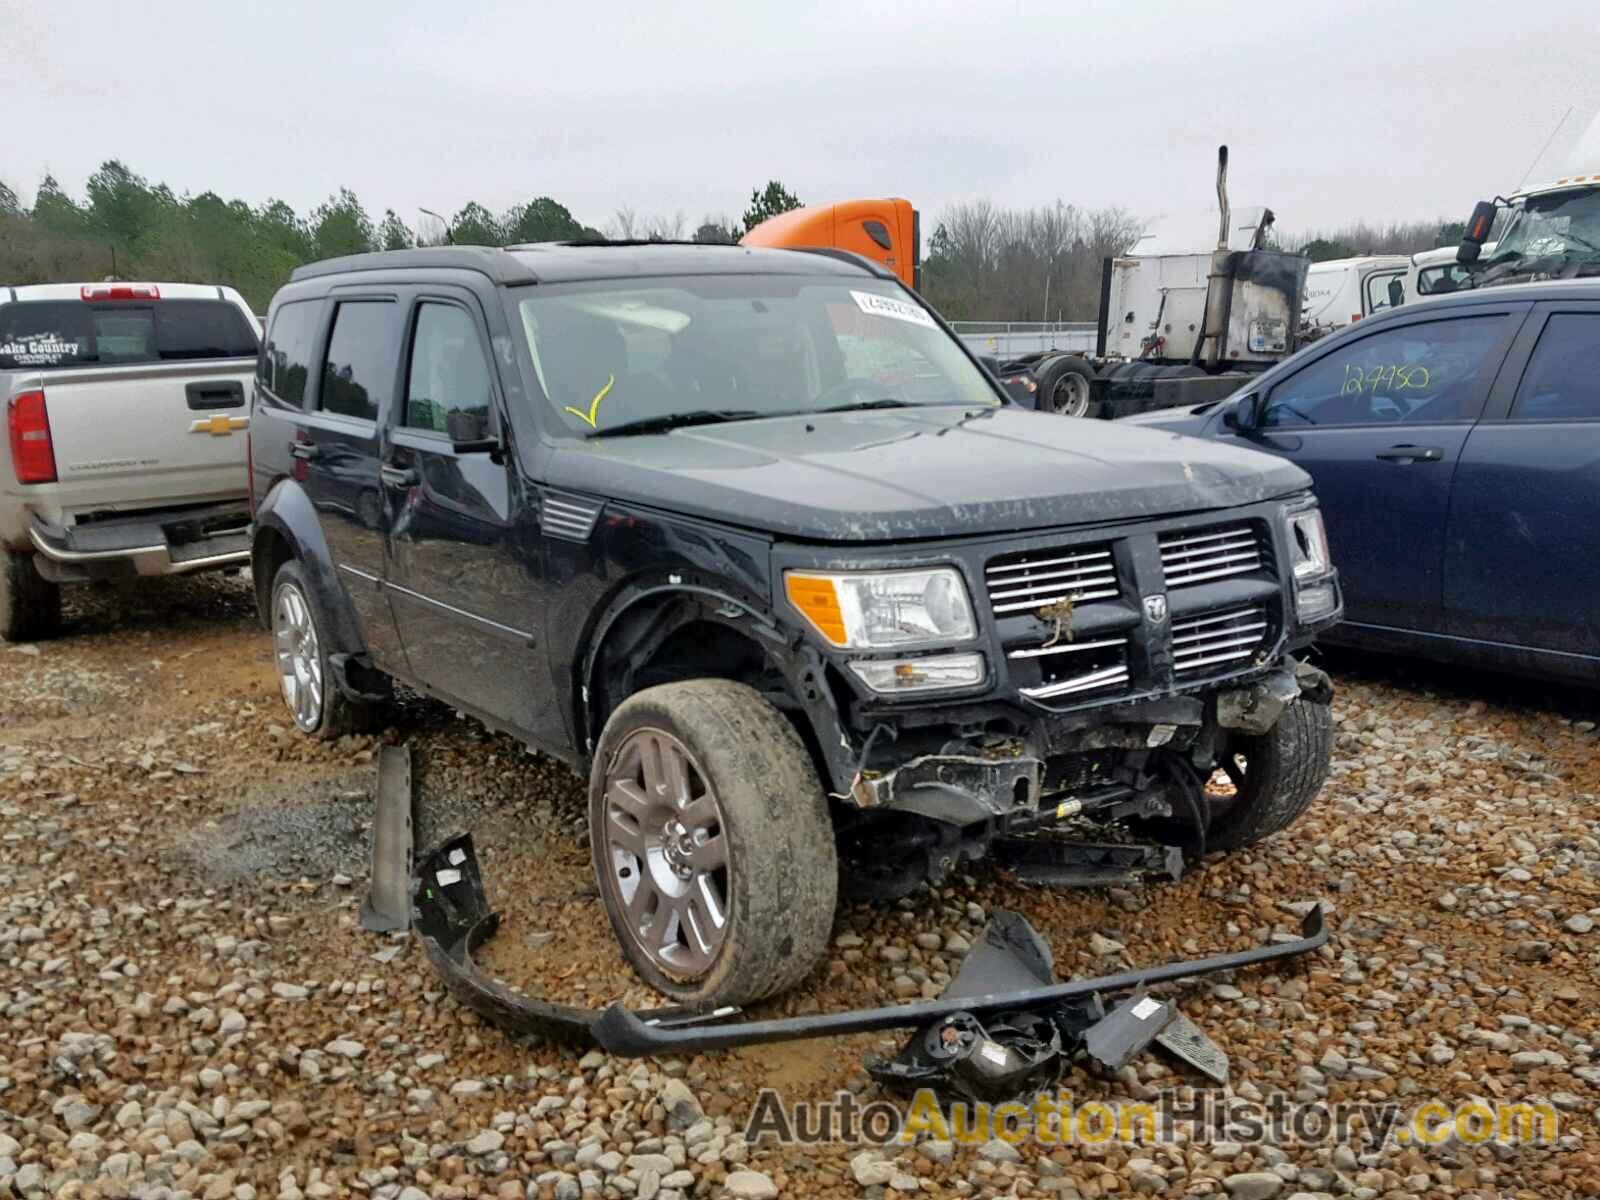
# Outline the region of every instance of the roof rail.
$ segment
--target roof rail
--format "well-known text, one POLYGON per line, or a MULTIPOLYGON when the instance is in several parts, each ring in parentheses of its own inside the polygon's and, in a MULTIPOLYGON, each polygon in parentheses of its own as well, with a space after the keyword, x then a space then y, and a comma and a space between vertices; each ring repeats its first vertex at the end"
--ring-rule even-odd
POLYGON ((521 284, 538 282, 537 276, 527 263, 502 249, 482 246, 446 246, 374 252, 330 258, 298 267, 291 273, 291 282, 353 272, 427 268, 467 270, 482 274, 501 284, 521 284))
POLYGON ((858 253, 833 247, 774 247, 778 249, 785 249, 828 257, 865 269, 879 278, 898 279, 897 275, 879 262, 858 253))

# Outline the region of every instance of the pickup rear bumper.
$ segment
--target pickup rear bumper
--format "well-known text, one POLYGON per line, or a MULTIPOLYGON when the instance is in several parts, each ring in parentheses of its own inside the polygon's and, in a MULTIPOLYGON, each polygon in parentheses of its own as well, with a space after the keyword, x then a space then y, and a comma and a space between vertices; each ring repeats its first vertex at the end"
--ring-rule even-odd
POLYGON ((63 583, 134 577, 180 574, 248 565, 250 556, 249 513, 244 500, 170 512, 139 514, 74 526, 56 526, 33 515, 28 526, 29 537, 37 552, 36 566, 44 577, 63 583))

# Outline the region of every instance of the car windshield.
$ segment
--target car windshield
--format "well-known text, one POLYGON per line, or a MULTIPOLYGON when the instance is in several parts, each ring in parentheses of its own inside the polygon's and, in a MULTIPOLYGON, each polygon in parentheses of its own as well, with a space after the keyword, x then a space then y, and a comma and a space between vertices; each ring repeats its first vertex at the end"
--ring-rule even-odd
POLYGON ((1530 197, 1513 214, 1488 263, 1498 263, 1512 258, 1533 260, 1557 257, 1600 262, 1600 188, 1530 197))
POLYGON ((724 275, 599 281, 536 286, 518 300, 518 311, 541 387, 562 424, 572 433, 588 436, 647 422, 644 432, 702 418, 740 419, 856 408, 938 405, 993 406, 1002 402, 981 371, 920 304, 891 282, 864 278, 724 275))

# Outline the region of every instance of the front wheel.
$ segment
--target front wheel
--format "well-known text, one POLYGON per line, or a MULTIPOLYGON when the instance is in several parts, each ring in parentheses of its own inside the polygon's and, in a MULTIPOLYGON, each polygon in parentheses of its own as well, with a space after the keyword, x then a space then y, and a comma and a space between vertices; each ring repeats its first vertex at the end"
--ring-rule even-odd
POLYGON ((590 779, 590 840, 600 893, 624 954, 643 980, 680 1003, 702 1008, 753 1002, 791 987, 807 974, 825 952, 836 905, 838 861, 825 797, 810 759, 792 727, 757 691, 737 682, 703 679, 660 685, 632 695, 612 714, 600 738, 590 779))
POLYGON ((1334 738, 1330 704, 1303 696, 1286 707, 1276 724, 1266 734, 1232 738, 1211 784, 1206 785, 1205 804, 1214 811, 1206 835, 1207 847, 1226 851, 1251 844, 1289 826, 1308 809, 1328 777, 1334 738))

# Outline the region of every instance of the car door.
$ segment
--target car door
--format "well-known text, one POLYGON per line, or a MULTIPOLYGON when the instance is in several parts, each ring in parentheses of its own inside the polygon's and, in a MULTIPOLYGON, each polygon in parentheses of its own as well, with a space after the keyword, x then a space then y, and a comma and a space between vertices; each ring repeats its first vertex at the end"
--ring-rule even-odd
POLYGON ((460 431, 466 424, 481 432, 489 426, 498 401, 481 311, 469 291, 441 288, 418 296, 412 306, 407 337, 403 391, 391 425, 382 472, 390 524, 386 582, 413 677, 429 690, 518 730, 535 730, 543 724, 534 713, 538 664, 534 656, 538 550, 517 537, 513 516, 515 471, 484 450, 458 449, 460 431))
POLYGON ((1505 387, 1509 403, 1474 428, 1462 453, 1452 491, 1445 559, 1445 606, 1448 632, 1457 636, 1579 655, 1600 656, 1600 301, 1540 304, 1518 344, 1531 349, 1524 370, 1505 387))
POLYGON ((393 297, 352 295, 282 304, 274 315, 258 375, 267 403, 256 405, 254 437, 263 439, 286 435, 292 476, 316 508, 333 565, 360 621, 373 662, 384 670, 404 669, 391 608, 379 588, 384 563, 383 527, 378 514, 378 415, 393 389, 397 363, 398 313, 393 297))
POLYGON ((1442 632, 1442 560, 1451 476, 1468 433, 1479 414, 1526 304, 1468 309, 1441 319, 1389 319, 1368 330, 1363 327, 1331 340, 1320 355, 1275 383, 1259 401, 1256 428, 1243 434, 1253 446, 1293 460, 1313 477, 1344 589, 1348 622, 1428 632, 1442 632))

